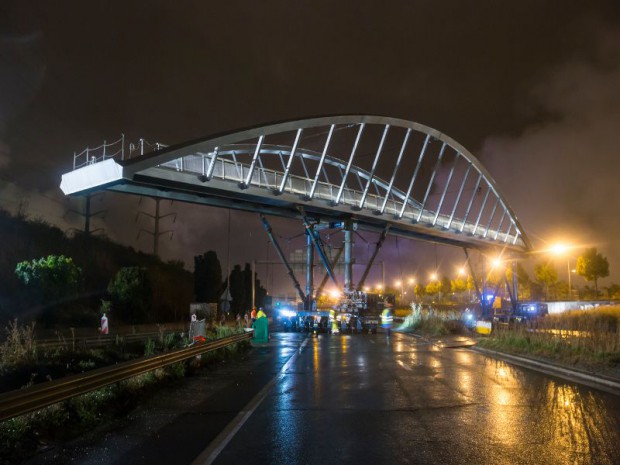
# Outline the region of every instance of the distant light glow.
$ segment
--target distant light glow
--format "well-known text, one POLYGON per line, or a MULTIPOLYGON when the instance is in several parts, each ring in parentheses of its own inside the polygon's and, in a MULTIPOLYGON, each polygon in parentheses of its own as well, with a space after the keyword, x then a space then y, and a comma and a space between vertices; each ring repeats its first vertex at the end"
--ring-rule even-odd
POLYGON ((411 277, 413 278, 409 278, 408 282, 411 286, 412 285, 415 283, 415 278, 411 277))
POLYGON ((555 244, 548 250, 555 255, 561 255, 565 254, 568 250, 570 246, 560 243, 556 244, 555 244))
POLYGON ((436 273, 431 273, 430 276, 431 281, 437 281, 438 279, 438 274, 436 273))
POLYGON ((329 291, 330 296, 335 299, 339 298, 341 295, 340 291, 336 289, 333 289, 329 291))

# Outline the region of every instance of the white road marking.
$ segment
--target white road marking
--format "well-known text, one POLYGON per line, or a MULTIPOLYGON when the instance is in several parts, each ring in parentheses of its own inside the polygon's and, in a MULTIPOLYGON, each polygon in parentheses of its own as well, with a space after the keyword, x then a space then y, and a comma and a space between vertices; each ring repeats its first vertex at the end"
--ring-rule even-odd
POLYGON ((404 364, 402 360, 397 360, 398 364, 403 368, 409 371, 413 371, 412 368, 404 364))
POLYGON ((288 369, 292 364, 308 342, 309 338, 306 338, 298 349, 288 360, 277 375, 268 382, 257 395, 253 397, 250 401, 235 417, 220 433, 211 443, 192 463, 192 465, 209 465, 213 463, 217 457, 233 438, 240 429, 267 396, 276 383, 283 378, 288 369))

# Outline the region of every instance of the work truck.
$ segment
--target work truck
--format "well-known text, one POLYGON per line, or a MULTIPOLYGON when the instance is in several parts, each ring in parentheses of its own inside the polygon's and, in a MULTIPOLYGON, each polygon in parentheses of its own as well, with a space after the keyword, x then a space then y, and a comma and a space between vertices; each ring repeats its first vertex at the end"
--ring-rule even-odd
POLYGON ((337 305, 336 310, 340 318, 340 332, 366 332, 374 334, 381 323, 381 319, 385 310, 393 311, 395 304, 395 296, 391 294, 382 294, 359 291, 345 292, 343 297, 337 305))

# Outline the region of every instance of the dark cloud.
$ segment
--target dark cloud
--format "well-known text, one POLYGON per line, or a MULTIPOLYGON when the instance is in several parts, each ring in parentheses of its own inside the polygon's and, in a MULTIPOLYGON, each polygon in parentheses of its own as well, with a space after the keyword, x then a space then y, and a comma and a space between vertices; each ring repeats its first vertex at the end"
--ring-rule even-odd
POLYGON ((620 191, 618 187, 620 168, 617 136, 620 125, 620 32, 608 31, 601 34, 599 47, 594 55, 588 58, 577 58, 550 68, 530 93, 529 102, 545 119, 525 128, 518 137, 491 137, 485 141, 482 151, 485 162, 507 195, 512 205, 539 248, 543 248, 555 240, 595 246, 610 258, 612 275, 617 279, 620 260, 620 246, 616 232, 620 226, 620 191))

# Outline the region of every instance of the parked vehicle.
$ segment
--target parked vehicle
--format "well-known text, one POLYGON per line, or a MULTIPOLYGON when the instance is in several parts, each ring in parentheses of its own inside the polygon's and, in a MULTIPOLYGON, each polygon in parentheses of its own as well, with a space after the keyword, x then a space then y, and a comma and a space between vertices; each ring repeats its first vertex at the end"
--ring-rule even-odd
POLYGON ((525 321, 543 317, 548 314, 548 306, 546 303, 536 302, 526 302, 517 304, 517 310, 511 316, 511 321, 525 321))
POLYGON ((358 291, 352 291, 345 294, 344 298, 338 303, 337 310, 340 314, 341 327, 340 328, 342 332, 366 332, 375 334, 379 325, 381 324, 381 316, 385 309, 393 310, 395 302, 395 296, 391 294, 384 294, 370 293, 358 291))
POLYGON ((538 302, 519 302, 515 311, 510 308, 496 310, 493 315, 493 320, 497 322, 502 322, 506 323, 513 322, 520 322, 529 321, 543 317, 548 314, 548 306, 546 303, 538 302))

